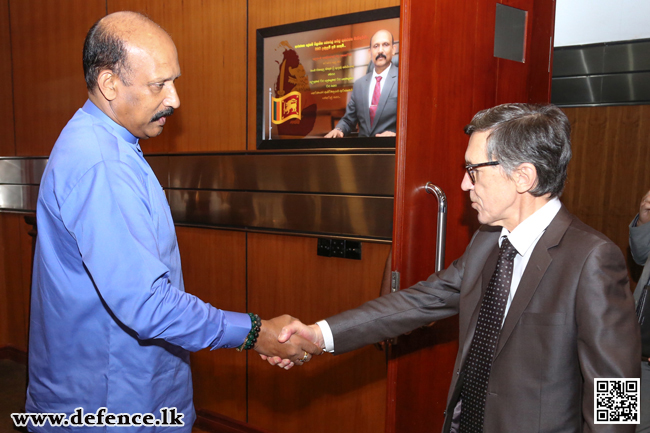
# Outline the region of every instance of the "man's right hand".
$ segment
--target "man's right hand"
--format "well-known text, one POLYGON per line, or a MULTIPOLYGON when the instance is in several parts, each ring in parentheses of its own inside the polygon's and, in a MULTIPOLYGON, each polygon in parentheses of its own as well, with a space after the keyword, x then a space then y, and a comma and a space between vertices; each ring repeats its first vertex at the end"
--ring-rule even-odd
POLYGON ((316 345, 310 340, 305 338, 300 335, 289 335, 279 341, 280 334, 285 335, 284 327, 295 322, 302 323, 298 320, 286 314, 269 320, 262 320, 262 324, 258 338, 254 348, 263 358, 275 359, 282 363, 282 367, 288 369, 295 365, 301 365, 310 360, 313 355, 320 355, 322 352, 321 347, 316 345))
POLYGON ((342 131, 338 129, 334 129, 325 135, 325 138, 342 138, 344 135, 342 131))
MULTIPOLYGON (((283 327, 278 336, 278 342, 282 344, 287 344, 286 342, 298 338, 306 340, 312 343, 320 349, 325 347, 324 339, 320 327, 316 324, 307 326, 299 320, 291 317, 291 321, 283 327)), ((276 365, 282 368, 289 369, 295 364, 288 359, 283 359, 278 356, 262 356, 262 359, 267 360, 272 365, 276 365)))
POLYGON ((642 199, 640 204, 639 213, 639 218, 637 222, 637 226, 640 226, 650 221, 650 191, 648 191, 642 199))

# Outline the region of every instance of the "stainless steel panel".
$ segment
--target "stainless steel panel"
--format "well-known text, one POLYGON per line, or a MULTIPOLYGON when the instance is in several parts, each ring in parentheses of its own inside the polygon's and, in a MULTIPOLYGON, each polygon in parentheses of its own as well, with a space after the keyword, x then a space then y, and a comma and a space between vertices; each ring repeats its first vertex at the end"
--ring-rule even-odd
POLYGON ((600 74, 603 70, 603 66, 605 51, 605 45, 600 45, 596 46, 582 46, 566 48, 564 47, 555 49, 553 56, 553 77, 565 77, 583 75, 600 74))
POLYGON ((552 94, 551 99, 554 104, 562 106, 577 105, 601 105, 624 104, 646 104, 650 102, 650 72, 633 73, 565 78, 552 78, 552 94))
POLYGON ((527 16, 527 11, 508 6, 501 4, 496 4, 495 34, 494 39, 494 48, 493 53, 495 57, 502 58, 519 62, 524 62, 525 35, 527 16))
MULTIPOLYGON (((298 234, 313 234, 389 242, 392 236, 393 194, 395 156, 390 154, 219 154, 215 155, 153 155, 146 158, 165 189, 175 223, 187 225, 227 227, 240 230, 286 232, 298 234)), ((35 211, 38 194, 38 186, 47 158, 0 158, 0 211, 35 211)))
POLYGON ((626 43, 604 44, 570 47, 562 47, 554 50, 553 77, 609 74, 616 73, 645 71, 650 70, 650 41, 631 41, 626 43))
POLYGON ((0 210, 21 211, 35 211, 38 195, 38 185, 0 185, 0 210))
POLYGON ((168 195, 174 221, 186 225, 231 227, 243 229, 264 229, 312 234, 317 233, 389 240, 392 236, 393 199, 382 197, 322 195, 230 191, 168 190, 168 195))
POLYGON ((602 76, 591 77, 586 75, 585 77, 555 78, 552 79, 552 86, 551 99, 552 103, 562 106, 566 105, 587 104, 597 104, 602 102, 602 76))
POLYGON ((44 170, 47 163, 47 158, 0 158, 0 184, 31 184, 35 185, 39 184, 44 170))
POLYGON ((650 40, 638 40, 629 42, 558 48, 554 52, 554 60, 551 101, 557 105, 566 106, 595 105, 646 104, 650 102, 650 46, 650 40))
POLYGON ((145 158, 149 164, 160 183, 163 188, 168 188, 169 184, 169 160, 170 156, 166 155, 154 155, 152 156, 145 156, 145 158))
POLYGON ((606 74, 610 73, 650 71, 650 41, 643 41, 641 42, 633 42, 620 44, 606 45, 604 55, 602 73, 606 74))
POLYGON ((650 100, 650 71, 643 73, 608 75, 603 77, 602 88, 602 103, 618 103, 622 102, 627 103, 648 103, 650 100))
POLYGON ((169 157, 170 188, 213 189, 225 190, 302 192, 369 195, 392 196, 394 192, 395 154, 309 154, 305 155, 287 154, 273 155, 259 154, 249 155, 195 155, 169 157))

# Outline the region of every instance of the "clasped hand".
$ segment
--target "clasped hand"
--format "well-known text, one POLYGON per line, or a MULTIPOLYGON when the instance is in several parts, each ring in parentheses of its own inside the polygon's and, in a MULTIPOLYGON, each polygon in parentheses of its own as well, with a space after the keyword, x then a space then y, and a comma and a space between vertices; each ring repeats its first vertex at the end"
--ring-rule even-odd
POLYGON ((309 338, 297 332, 286 333, 283 328, 293 329, 298 327, 296 323, 307 327, 298 320, 286 314, 269 320, 263 320, 258 338, 253 348, 258 352, 263 359, 267 360, 273 365, 279 365, 287 370, 295 365, 301 365, 310 360, 313 355, 320 355, 322 351, 321 347, 317 345, 309 338), (278 360, 274 364, 272 360, 278 360))
POLYGON ((316 324, 308 326, 299 320, 288 315, 284 315, 267 321, 262 320, 262 326, 255 349, 260 355, 262 359, 266 360, 272 365, 276 365, 287 370, 296 365, 301 365, 311 359, 313 355, 321 355, 325 345, 320 327, 316 324), (264 334, 263 348, 257 349, 264 334), (266 349, 266 347, 280 348, 275 351, 266 349))

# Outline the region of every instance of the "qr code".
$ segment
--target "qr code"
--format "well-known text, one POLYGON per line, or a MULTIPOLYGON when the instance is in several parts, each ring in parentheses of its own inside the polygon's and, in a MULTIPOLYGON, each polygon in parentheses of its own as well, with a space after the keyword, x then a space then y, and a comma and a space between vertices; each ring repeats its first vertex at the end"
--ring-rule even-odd
POLYGON ((640 379, 596 378, 594 383, 595 391, 594 409, 595 419, 595 424, 639 424, 640 379))

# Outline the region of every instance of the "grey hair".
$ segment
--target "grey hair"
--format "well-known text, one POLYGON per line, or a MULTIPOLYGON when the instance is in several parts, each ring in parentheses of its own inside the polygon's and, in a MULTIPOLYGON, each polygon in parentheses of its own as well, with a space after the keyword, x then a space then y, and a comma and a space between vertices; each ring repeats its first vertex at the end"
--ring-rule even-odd
POLYGON ((528 192, 537 198, 549 194, 551 198, 561 196, 567 176, 567 167, 572 155, 570 139, 571 126, 567 117, 557 106, 516 103, 512 103, 498 106, 478 112, 464 130, 466 134, 489 131, 487 142, 487 155, 489 160, 498 160, 508 177, 521 163, 530 163, 535 166, 537 173, 537 184, 528 192))

